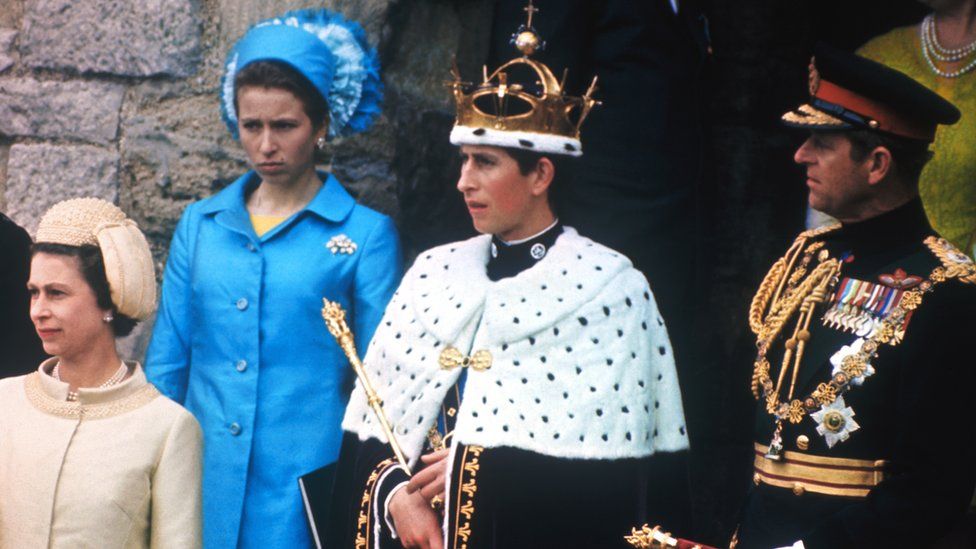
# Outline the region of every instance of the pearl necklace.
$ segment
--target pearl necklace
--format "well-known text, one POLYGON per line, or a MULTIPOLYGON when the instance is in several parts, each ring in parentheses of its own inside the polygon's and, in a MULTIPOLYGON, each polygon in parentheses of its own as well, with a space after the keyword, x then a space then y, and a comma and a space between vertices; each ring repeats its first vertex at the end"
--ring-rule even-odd
POLYGON ((964 66, 952 71, 944 71, 935 66, 935 60, 943 62, 954 62, 963 60, 976 52, 976 40, 964 46, 954 49, 945 48, 938 41, 935 19, 933 14, 929 14, 924 18, 920 27, 920 36, 922 53, 926 62, 934 73, 945 78, 956 78, 971 71, 976 65, 976 56, 964 66))
MULTIPOLYGON (((113 375, 96 388, 103 389, 113 386, 119 383, 124 379, 128 372, 128 368, 123 360, 119 367, 113 375)), ((54 365, 51 376, 58 381, 62 381, 59 368, 60 366, 60 361, 54 365)), ((67 401, 77 401, 78 397, 78 392, 69 390, 67 398, 67 401)))

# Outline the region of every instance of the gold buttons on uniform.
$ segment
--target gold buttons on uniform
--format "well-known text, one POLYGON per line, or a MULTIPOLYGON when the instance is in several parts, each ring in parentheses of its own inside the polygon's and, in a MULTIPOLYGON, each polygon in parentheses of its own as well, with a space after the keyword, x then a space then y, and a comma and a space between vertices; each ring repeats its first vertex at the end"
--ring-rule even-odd
POLYGON ((757 473, 755 473, 753 478, 753 482, 755 485, 759 485, 761 478, 759 474, 757 473))
POLYGON ((809 438, 805 435, 801 435, 797 437, 796 442, 798 449, 803 450, 807 450, 809 447, 809 438))
POLYGON ((794 483, 794 485, 792 489, 793 493, 797 496, 802 496, 805 492, 805 488, 801 483, 797 482, 798 483, 794 483))

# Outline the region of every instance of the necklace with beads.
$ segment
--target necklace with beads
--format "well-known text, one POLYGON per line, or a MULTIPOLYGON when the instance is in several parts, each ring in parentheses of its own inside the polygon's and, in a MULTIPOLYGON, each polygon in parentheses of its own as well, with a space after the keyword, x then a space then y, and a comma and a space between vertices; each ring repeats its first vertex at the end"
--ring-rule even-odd
MULTIPOLYGON (((128 368, 123 360, 119 367, 113 375, 96 388, 103 389, 116 385, 124 379, 128 372, 128 368)), ((54 379, 58 381, 62 381, 60 374, 60 360, 54 367, 51 374, 54 379)), ((69 390, 67 397, 67 401, 73 402, 78 400, 78 392, 69 390)))
POLYGON ((920 38, 923 57, 932 71, 939 76, 946 78, 956 78, 971 71, 976 65, 976 40, 969 43, 959 48, 946 48, 939 43, 934 15, 930 14, 924 18, 920 27, 920 38), (964 66, 952 71, 944 71, 936 66, 936 61, 943 62, 959 62, 965 60, 972 57, 964 66))

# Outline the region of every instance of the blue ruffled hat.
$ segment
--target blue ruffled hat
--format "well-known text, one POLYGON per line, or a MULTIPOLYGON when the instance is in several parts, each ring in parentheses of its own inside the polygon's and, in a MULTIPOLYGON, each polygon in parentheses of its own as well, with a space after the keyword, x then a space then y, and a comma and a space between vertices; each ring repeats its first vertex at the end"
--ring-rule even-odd
POLYGON ((330 137, 348 136, 368 129, 380 111, 382 92, 378 54, 368 43, 364 30, 357 22, 346 20, 342 15, 323 9, 309 9, 289 12, 281 16, 257 23, 235 44, 228 54, 222 81, 221 108, 223 118, 233 136, 239 138, 236 112, 234 106, 234 82, 238 71, 254 61, 279 61, 287 64, 304 76, 327 101, 330 115, 330 125, 328 133, 330 137))

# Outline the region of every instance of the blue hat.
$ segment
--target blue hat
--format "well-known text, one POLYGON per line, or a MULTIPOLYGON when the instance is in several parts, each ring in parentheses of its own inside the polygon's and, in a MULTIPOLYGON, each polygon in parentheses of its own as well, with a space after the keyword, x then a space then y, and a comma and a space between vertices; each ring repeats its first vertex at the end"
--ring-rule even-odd
POLYGON ((235 44, 228 54, 222 81, 221 109, 224 120, 233 136, 239 138, 234 102, 235 96, 234 82, 238 71, 254 61, 276 61, 285 63, 296 70, 308 80, 327 102, 330 116, 329 137, 350 135, 368 129, 380 111, 382 88, 379 72, 379 62, 376 50, 368 44, 365 33, 358 23, 346 20, 342 15, 323 9, 290 11, 282 16, 257 23, 235 44))

